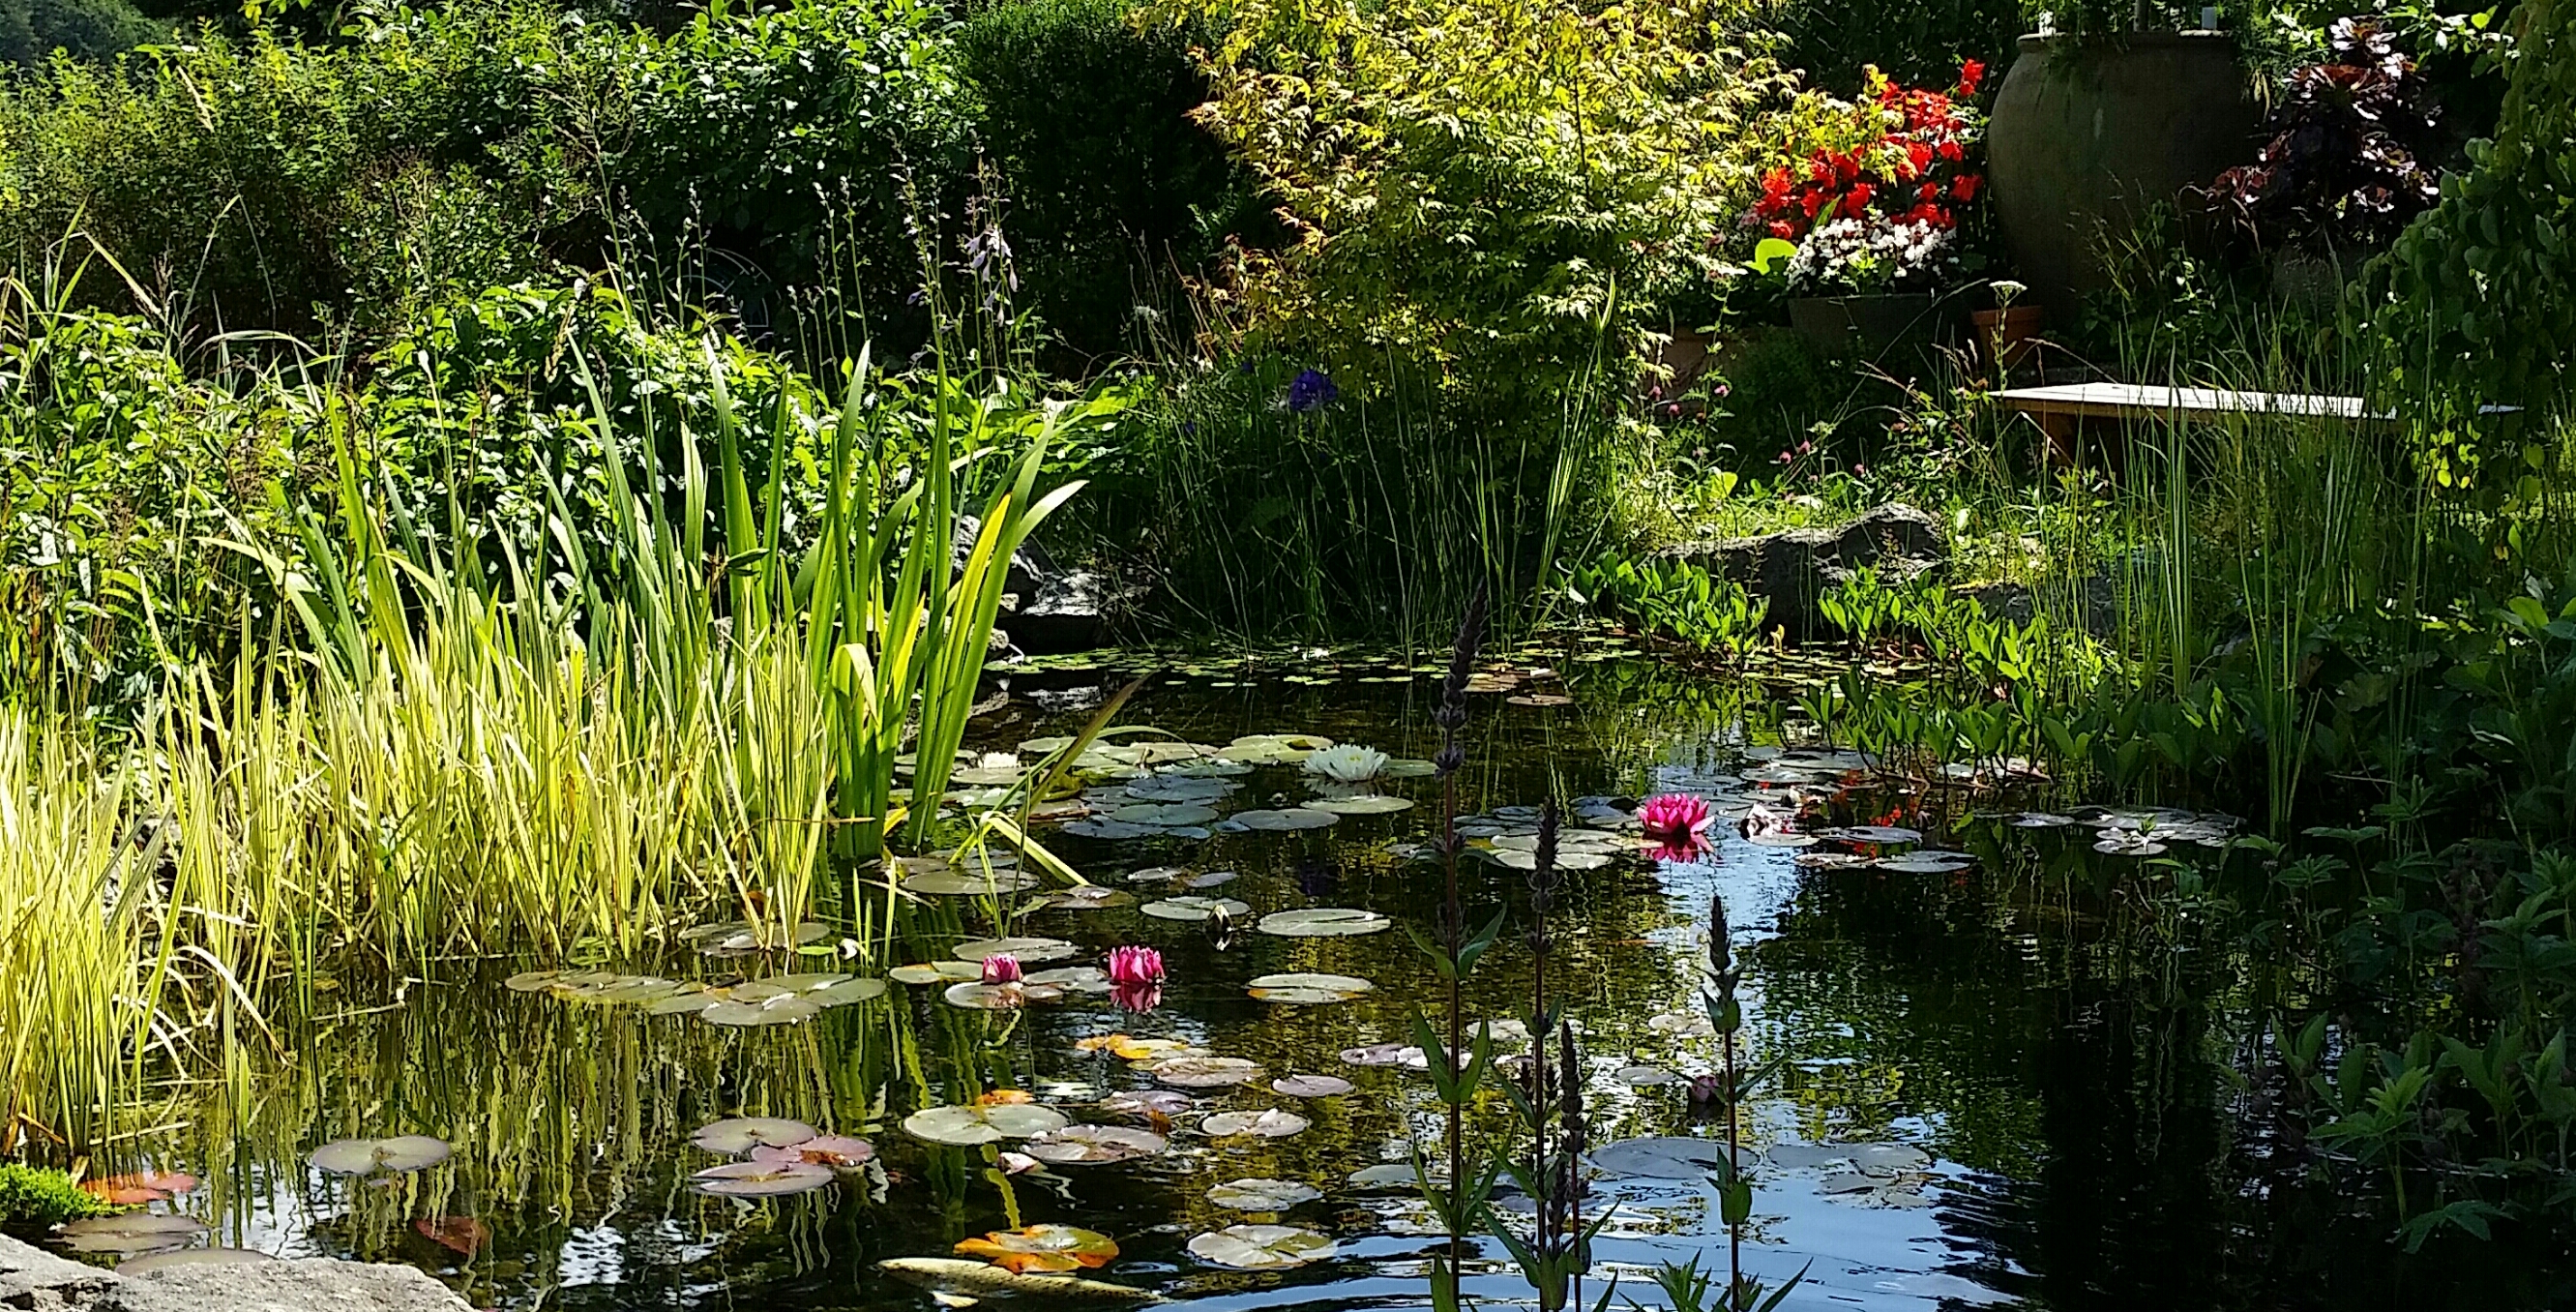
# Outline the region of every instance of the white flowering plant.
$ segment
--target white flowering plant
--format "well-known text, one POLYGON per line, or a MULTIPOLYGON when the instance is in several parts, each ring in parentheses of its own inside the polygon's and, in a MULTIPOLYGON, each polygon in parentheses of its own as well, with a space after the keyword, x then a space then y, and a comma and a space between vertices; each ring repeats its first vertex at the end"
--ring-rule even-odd
POLYGON ((1783 267, 1788 290, 1794 295, 1865 294, 1939 285, 1961 270, 1956 230, 1928 222, 1868 213, 1817 225, 1796 242, 1783 267))

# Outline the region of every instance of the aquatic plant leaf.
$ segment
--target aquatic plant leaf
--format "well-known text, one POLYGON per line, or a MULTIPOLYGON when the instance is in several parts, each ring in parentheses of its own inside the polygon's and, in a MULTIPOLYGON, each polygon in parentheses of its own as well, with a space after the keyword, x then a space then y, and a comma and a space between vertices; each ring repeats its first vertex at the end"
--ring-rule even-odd
POLYGON ((927 963, 898 966, 888 970, 888 977, 893 981, 910 985, 923 985, 979 981, 982 974, 981 962, 943 960, 927 963))
MULTIPOLYGON (((1576 849, 1560 851, 1555 862, 1556 868, 1562 870, 1583 870, 1603 868, 1613 863, 1615 856, 1605 852, 1576 849)), ((1536 868, 1535 852, 1517 849, 1496 848, 1482 852, 1487 858, 1507 868, 1526 871, 1536 868)))
POLYGON ((180 1247, 209 1232, 208 1226, 185 1216, 152 1214, 129 1214, 72 1221, 56 1227, 55 1235, 72 1252, 135 1255, 180 1247))
POLYGON ((1799 868, 1814 870, 1854 869, 1874 865, 1872 858, 1853 853, 1822 850, 1805 850, 1792 859, 1799 868))
MULTIPOLYGON (((1351 1186, 1363 1189, 1402 1189, 1417 1188, 1420 1182, 1415 1167, 1408 1163, 1386 1163, 1357 1170, 1346 1179, 1351 1186)), ((1436 1163, 1428 1163, 1427 1168, 1430 1180, 1436 1186, 1446 1183, 1445 1168, 1436 1163)))
POLYGON ((1099 967, 1087 966, 1072 966, 1031 973, 1024 977, 1023 984, 1086 993, 1108 993, 1112 986, 1107 973, 1099 967))
POLYGON ((1270 1086, 1275 1092, 1288 1096, 1310 1098, 1331 1097, 1349 1093, 1354 1087, 1350 1081, 1331 1075, 1293 1075, 1274 1080, 1270 1086))
POLYGON ((1420 1047, 1390 1043, 1344 1049, 1339 1055, 1341 1060, 1352 1065, 1367 1066, 1403 1066, 1419 1070, 1428 1070, 1427 1054, 1420 1047))
POLYGON ((836 1135, 820 1135, 789 1146, 756 1148, 751 1155, 764 1160, 798 1160, 839 1169, 854 1169, 864 1165, 874 1157, 874 1146, 866 1140, 836 1135))
POLYGON ((1876 868, 1894 873, 1936 875, 1957 873, 1971 868, 1971 862, 1938 858, 1917 853, 1905 856, 1879 859, 1874 864, 1876 868))
POLYGON ((744 1028, 791 1024, 809 1020, 820 1013, 821 1007, 801 997, 783 994, 756 1003, 730 1000, 719 1002, 697 1013, 701 1019, 713 1024, 729 1027, 744 1028))
POLYGON ((854 978, 814 990, 801 996, 805 1001, 828 1008, 851 1005, 881 997, 889 990, 885 980, 866 978, 854 978))
POLYGON ((1751 845, 1770 848, 1797 849, 1815 846, 1820 840, 1816 834, 1784 830, 1770 830, 1745 834, 1745 840, 1751 845))
POLYGON ((720 1164, 692 1173, 690 1186, 700 1192, 720 1196, 750 1198, 779 1197, 808 1192, 832 1183, 836 1177, 831 1168, 806 1162, 765 1162, 747 1161, 720 1164))
POLYGON ((1922 840, 1923 835, 1919 830, 1886 825, 1861 825, 1822 830, 1818 836, 1838 841, 1883 845, 1914 843, 1922 840))
POLYGON ((1208 1201, 1220 1207, 1256 1212, 1275 1213, 1322 1198, 1322 1191, 1304 1183, 1268 1178, 1245 1178, 1213 1186, 1205 1195, 1208 1201))
POLYGON ((850 979, 850 975, 834 973, 813 973, 784 975, 759 979, 733 986, 729 991, 732 1000, 744 1002, 764 1002, 772 998, 809 993, 850 979))
POLYGON ((1368 980, 1335 974, 1293 973, 1259 976, 1249 981, 1248 990, 1252 998, 1272 1002, 1310 1005, 1335 1003, 1352 1000, 1373 990, 1375 986, 1368 980))
POLYGON ((1704 1012, 1699 1011, 1661 1013, 1648 1018, 1648 1026, 1650 1030, 1680 1038, 1712 1037, 1715 1032, 1714 1024, 1704 1012))
POLYGON ((1106 818, 1117 823, 1166 828, 1204 824, 1217 818, 1218 813, 1214 808, 1195 802, 1142 802, 1122 806, 1110 812, 1106 818))
POLYGON ((311 1164, 327 1173, 347 1175, 365 1175, 380 1171, 404 1173, 425 1169, 445 1161, 453 1154, 450 1144, 431 1136, 402 1136, 388 1139, 355 1139, 332 1141, 313 1151, 311 1164))
POLYGON ((1340 817, 1333 812, 1306 807, 1280 809, 1258 809, 1239 812, 1230 817, 1230 822, 1247 830, 1258 832, 1285 832, 1317 829, 1336 824, 1340 817))
POLYGON ((1261 932, 1280 936, 1303 937, 1357 935, 1380 932, 1393 924, 1387 917, 1372 911, 1343 908, 1312 908, 1272 913, 1262 918, 1256 926, 1261 932))
POLYGON ((1039 887, 1042 882, 1038 876, 1010 868, 997 868, 988 875, 980 871, 928 871, 906 877, 900 885, 905 891, 932 896, 973 896, 995 893, 1017 892, 1039 887))
POLYGON ((1056 1165, 1100 1165, 1127 1161, 1162 1153, 1169 1144, 1163 1136, 1131 1127, 1078 1124, 1032 1137, 1025 1142, 1021 1151, 1043 1162, 1056 1165))
POLYGON ((1040 1224, 1013 1231, 997 1231, 959 1242, 952 1250, 960 1255, 983 1258, 996 1266, 1017 1273, 1037 1272, 1042 1273, 1064 1272, 1104 1266, 1119 1254, 1119 1246, 1109 1236, 1090 1230, 1055 1224, 1040 1224))
POLYGON ((1728 1145, 1720 1141, 1687 1137, 1667 1136, 1624 1140, 1594 1149, 1587 1158, 1595 1168, 1612 1175, 1697 1180, 1727 1169, 1730 1160, 1728 1145))
POLYGON ((816 1128, 804 1122, 785 1118, 749 1117, 721 1120, 703 1127, 692 1136, 691 1144, 703 1150, 729 1156, 740 1156, 760 1147, 790 1147, 814 1140, 820 1134, 816 1128))
POLYGON ((504 987, 511 991, 524 993, 544 991, 549 988, 562 976, 562 972, 554 970, 531 970, 512 975, 504 981, 504 987))
POLYGON ((951 950, 960 961, 981 962, 990 957, 1008 955, 1025 965, 1068 958, 1078 954, 1077 946, 1065 940, 1040 937, 1007 937, 960 942, 951 950))
POLYGON ((1388 814, 1411 809, 1415 804, 1411 799, 1383 794, 1366 794, 1348 797, 1319 798, 1308 803, 1307 808, 1345 816, 1388 814))
POLYGON ((1214 1056, 1184 1056, 1169 1058, 1155 1063, 1151 1069, 1155 1078, 1167 1084, 1184 1088, 1219 1087, 1249 1082, 1264 1077, 1264 1068, 1257 1063, 1246 1059, 1214 1056))
POLYGON ((1236 919, 1251 911, 1250 904, 1233 899, 1185 895, 1146 903, 1141 909, 1144 914, 1153 918, 1181 921, 1202 921, 1218 915, 1236 919))
POLYGON ((1305 1117, 1282 1109, 1272 1108, 1255 1111, 1234 1111, 1214 1113, 1200 1122, 1200 1131, 1214 1138, 1245 1136, 1265 1138, 1285 1138, 1310 1128, 1311 1121, 1305 1117))
POLYGON ((272 1255, 254 1250, 230 1247, 200 1247, 134 1257, 116 1264, 114 1273, 124 1276, 136 1276, 158 1271, 254 1264, 277 1260, 272 1255))
POLYGON ((2022 812, 2008 816, 2008 823, 2015 827, 2026 828, 2041 828, 2072 827, 2080 823, 2075 817, 2050 813, 2022 812))
POLYGON ((435 1243, 467 1257, 473 1257, 492 1242, 493 1234, 489 1226, 477 1218, 469 1216, 441 1216, 414 1220, 413 1227, 416 1232, 435 1243))
POLYGON ((1007 1104, 992 1106, 941 1106, 915 1112, 902 1123, 906 1133, 928 1142, 961 1146, 968 1146, 1008 1139, 1024 1139, 1064 1128, 1071 1120, 1059 1111, 1032 1104, 1007 1104))
POLYGON ((1299 1266, 1334 1254, 1338 1248, 1333 1240, 1313 1230, 1275 1225, 1237 1225, 1195 1236, 1187 1247, 1193 1255, 1214 1265, 1243 1270, 1275 1270, 1299 1266))
POLYGON ((1240 877, 1235 871, 1218 870, 1191 876, 1182 881, 1182 886, 1193 889, 1203 889, 1221 886, 1233 882, 1240 877))
POLYGON ((1076 1050, 1087 1051, 1107 1050, 1125 1061, 1151 1063, 1177 1057, 1209 1055, 1207 1051, 1181 1040, 1163 1039, 1140 1039, 1121 1033, 1089 1037, 1076 1042, 1076 1050))
POLYGON ((1187 1095, 1172 1090, 1149 1089, 1116 1092, 1101 1100, 1099 1107, 1112 1113, 1150 1119, 1158 1117, 1168 1119, 1189 1109, 1194 1104, 1187 1095))
POLYGON ((1094 885, 1080 885, 1075 887, 1050 891, 1038 900, 1041 909, 1083 911, 1116 908, 1132 905, 1137 901, 1134 895, 1125 891, 1094 885))
POLYGON ((731 999, 728 991, 698 987, 687 989, 647 1002, 643 1008, 647 1015, 664 1016, 697 1014, 716 1004, 731 999))
POLYGON ((1634 1064, 1622 1068, 1618 1073, 1618 1079, 1633 1086, 1643 1087, 1676 1084, 1684 1082, 1683 1077, 1669 1070, 1645 1064, 1634 1064))
POLYGON ((981 1010, 1010 1010, 1032 1003, 1054 1002, 1062 999, 1066 990, 1059 986, 1025 980, 1007 984, 987 984, 976 981, 963 982, 952 985, 943 992, 944 1001, 961 1008, 981 1010))

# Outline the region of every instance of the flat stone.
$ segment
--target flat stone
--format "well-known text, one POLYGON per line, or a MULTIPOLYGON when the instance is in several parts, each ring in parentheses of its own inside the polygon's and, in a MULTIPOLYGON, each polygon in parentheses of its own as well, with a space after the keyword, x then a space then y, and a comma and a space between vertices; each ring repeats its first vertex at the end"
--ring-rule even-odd
POLYGON ((159 1270, 130 1277, 56 1256, 0 1235, 0 1307, 63 1312, 469 1312, 469 1304, 429 1275, 411 1266, 307 1259, 159 1270))

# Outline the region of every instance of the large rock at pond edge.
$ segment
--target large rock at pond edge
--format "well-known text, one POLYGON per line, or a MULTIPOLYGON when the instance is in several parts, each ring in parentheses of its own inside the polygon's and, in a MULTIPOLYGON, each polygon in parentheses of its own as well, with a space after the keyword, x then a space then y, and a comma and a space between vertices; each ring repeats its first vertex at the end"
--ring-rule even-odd
MULTIPOLYGON (((1008 641, 996 640, 996 648, 1008 647, 1030 656, 1089 650, 1106 642, 1105 611, 1111 602, 1109 586, 1093 572, 1061 569, 1037 543, 1029 540, 1015 552, 1007 568, 998 625, 1008 641)), ((952 541, 955 568, 961 572, 971 556, 981 529, 976 516, 960 515, 952 541)))
POLYGON ((469 1305, 427 1274, 410 1266, 346 1262, 326 1259, 284 1260, 164 1270, 129 1277, 61 1258, 0 1235, 0 1307, 71 1312, 470 1312, 469 1305))
POLYGON ((1746 588, 1751 595, 1769 601, 1765 627, 1783 627, 1794 640, 1818 636, 1827 627, 1815 608, 1817 598, 1862 567, 1872 567, 1884 582, 1899 583, 1939 572, 1947 562, 1947 548, 1941 528, 1934 518, 1907 505, 1890 503, 1838 528, 1799 528, 1755 537, 1683 545, 1658 553, 1661 557, 1691 561, 1746 588))

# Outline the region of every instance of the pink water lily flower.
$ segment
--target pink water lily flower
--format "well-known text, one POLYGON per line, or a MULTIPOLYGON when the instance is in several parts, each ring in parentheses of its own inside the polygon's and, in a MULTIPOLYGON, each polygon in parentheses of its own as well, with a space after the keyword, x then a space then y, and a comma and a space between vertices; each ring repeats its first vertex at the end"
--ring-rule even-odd
POLYGON ((997 954, 983 959, 982 963, 981 982, 987 985, 1009 985, 1021 983, 1024 974, 1021 964, 1015 955, 997 954))
POLYGON ((1159 949, 1139 946, 1122 946, 1112 950, 1107 959, 1107 973, 1114 986, 1131 987, 1159 984, 1165 977, 1165 969, 1159 949))
POLYGON ((1638 816, 1646 836, 1664 843, 1694 843, 1709 826, 1713 818, 1707 802, 1699 796, 1684 794, 1664 794, 1649 798, 1639 807, 1638 816))

